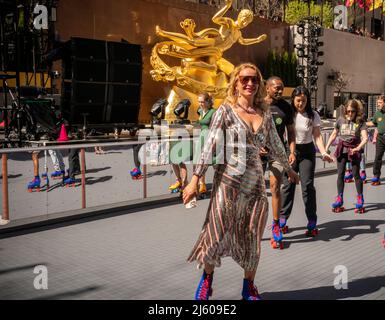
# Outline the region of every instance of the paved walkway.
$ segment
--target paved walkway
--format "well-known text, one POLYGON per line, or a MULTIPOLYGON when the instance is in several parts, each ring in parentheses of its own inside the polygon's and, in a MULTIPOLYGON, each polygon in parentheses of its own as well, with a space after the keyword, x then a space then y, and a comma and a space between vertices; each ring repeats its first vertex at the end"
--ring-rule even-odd
MULTIPOLYGON (((0 299, 37 299, 41 298, 56 299, 192 299, 201 271, 185 261, 200 231, 208 204, 208 200, 202 200, 196 209, 186 210, 180 204, 137 212, 116 214, 96 220, 85 220, 0 239, 0 299), (48 290, 35 290, 33 283, 36 276, 33 272, 36 265, 45 265, 48 269, 48 290)), ((382 246, 382 240, 385 229, 385 205, 384 200, 385 184, 378 187, 365 185, 366 215, 355 215, 353 209, 354 198, 353 183, 346 186, 346 212, 337 215, 330 212, 330 205, 336 193, 335 176, 316 178, 320 235, 314 239, 305 238, 304 234, 306 222, 299 187, 297 191, 295 205, 289 225, 292 231, 286 236, 286 250, 272 250, 269 245, 270 231, 265 231, 261 258, 256 281, 263 298, 268 299, 385 299, 385 250, 382 246), (335 268, 342 265, 347 269, 348 289, 336 290, 333 284, 338 272, 335 268)), ((239 300, 242 283, 242 270, 229 258, 225 258, 215 273, 213 299, 232 299, 239 300)))

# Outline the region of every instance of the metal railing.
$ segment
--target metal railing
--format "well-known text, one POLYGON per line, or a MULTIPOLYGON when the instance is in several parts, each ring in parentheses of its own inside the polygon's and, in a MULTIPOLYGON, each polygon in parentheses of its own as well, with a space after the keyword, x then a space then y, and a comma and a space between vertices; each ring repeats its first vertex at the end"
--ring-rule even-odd
MULTIPOLYGON (((16 148, 0 149, 2 164, 2 214, 1 216, 3 225, 10 221, 9 206, 8 174, 8 155, 13 154, 31 152, 29 153, 44 151, 46 159, 48 150, 80 149, 81 198, 81 208, 83 209, 87 208, 86 195, 86 159, 85 152, 87 148, 93 148, 98 146, 107 147, 115 147, 126 146, 143 145, 147 143, 147 141, 134 140, 135 141, 94 142, 96 143, 89 143, 85 142, 73 144, 43 141, 33 142, 43 146, 38 147, 16 148)), ((147 172, 146 151, 142 153, 143 158, 141 162, 143 170, 143 185, 142 199, 146 199, 148 197, 147 188, 147 172)), ((331 129, 327 129, 321 131, 325 144, 326 144, 332 131, 331 129)), ((169 138, 161 140, 164 142, 174 142, 181 141, 181 139, 169 138)), ((368 143, 365 147, 365 155, 367 160, 368 148, 368 143)), ((183 141, 188 140, 192 141, 195 138, 191 138, 187 139, 182 139, 183 141)), ((323 161, 323 168, 326 169, 326 163, 323 161)), ((171 167, 171 163, 167 165, 171 167)))

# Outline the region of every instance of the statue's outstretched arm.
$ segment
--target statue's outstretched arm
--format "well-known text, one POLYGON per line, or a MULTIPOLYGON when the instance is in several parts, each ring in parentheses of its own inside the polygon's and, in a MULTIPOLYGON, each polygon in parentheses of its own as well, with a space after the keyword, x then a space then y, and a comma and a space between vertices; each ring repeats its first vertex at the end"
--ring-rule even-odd
POLYGON ((262 35, 256 38, 251 38, 245 39, 242 37, 239 38, 239 43, 243 45, 250 45, 262 42, 263 41, 267 38, 267 36, 266 34, 262 34, 262 35))
POLYGON ((219 25, 227 24, 228 22, 228 20, 233 20, 230 18, 225 18, 223 17, 226 12, 231 8, 233 1, 234 0, 227 0, 225 1, 226 5, 215 14, 212 19, 213 22, 219 25))

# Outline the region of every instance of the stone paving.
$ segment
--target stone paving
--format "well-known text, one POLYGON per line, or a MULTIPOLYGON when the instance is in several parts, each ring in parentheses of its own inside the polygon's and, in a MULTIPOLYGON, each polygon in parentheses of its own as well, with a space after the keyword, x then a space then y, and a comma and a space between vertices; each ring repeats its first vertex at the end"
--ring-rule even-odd
MULTIPOLYGON (((180 204, 128 213, 110 214, 102 218, 85 219, 59 225, 32 230, 25 233, 0 236, 0 299, 121 299, 140 300, 144 299, 191 300, 202 271, 185 261, 197 238, 203 223, 209 200, 201 200, 195 209, 187 210, 180 204), (34 268, 39 265, 47 266, 48 273, 48 290, 38 290, 34 289, 34 268)), ((285 236, 285 250, 274 250, 270 248, 270 230, 265 230, 261 258, 256 278, 256 282, 263 299, 385 299, 385 249, 382 244, 385 227, 385 205, 384 201, 385 183, 377 187, 364 185, 367 213, 362 215, 354 214, 355 193, 353 184, 346 185, 345 200, 346 212, 334 215, 330 209, 330 204, 334 199, 336 192, 335 175, 316 178, 320 235, 314 239, 304 237, 306 222, 299 186, 297 190, 293 213, 288 225, 292 231, 285 236), (341 269, 347 270, 348 289, 335 290, 334 282, 341 269)), ((221 267, 215 271, 213 300, 239 300, 242 284, 242 269, 230 258, 223 258, 221 267)), ((268 224, 272 224, 270 215, 268 224)))

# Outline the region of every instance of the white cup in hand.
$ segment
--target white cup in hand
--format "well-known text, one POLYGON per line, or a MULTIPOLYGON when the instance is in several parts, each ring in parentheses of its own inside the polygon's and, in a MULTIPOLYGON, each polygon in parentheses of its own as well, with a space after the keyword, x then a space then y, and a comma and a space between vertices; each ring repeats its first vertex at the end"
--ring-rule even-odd
POLYGON ((185 206, 186 209, 191 209, 196 207, 197 205, 197 200, 195 196, 193 199, 188 202, 185 206))

